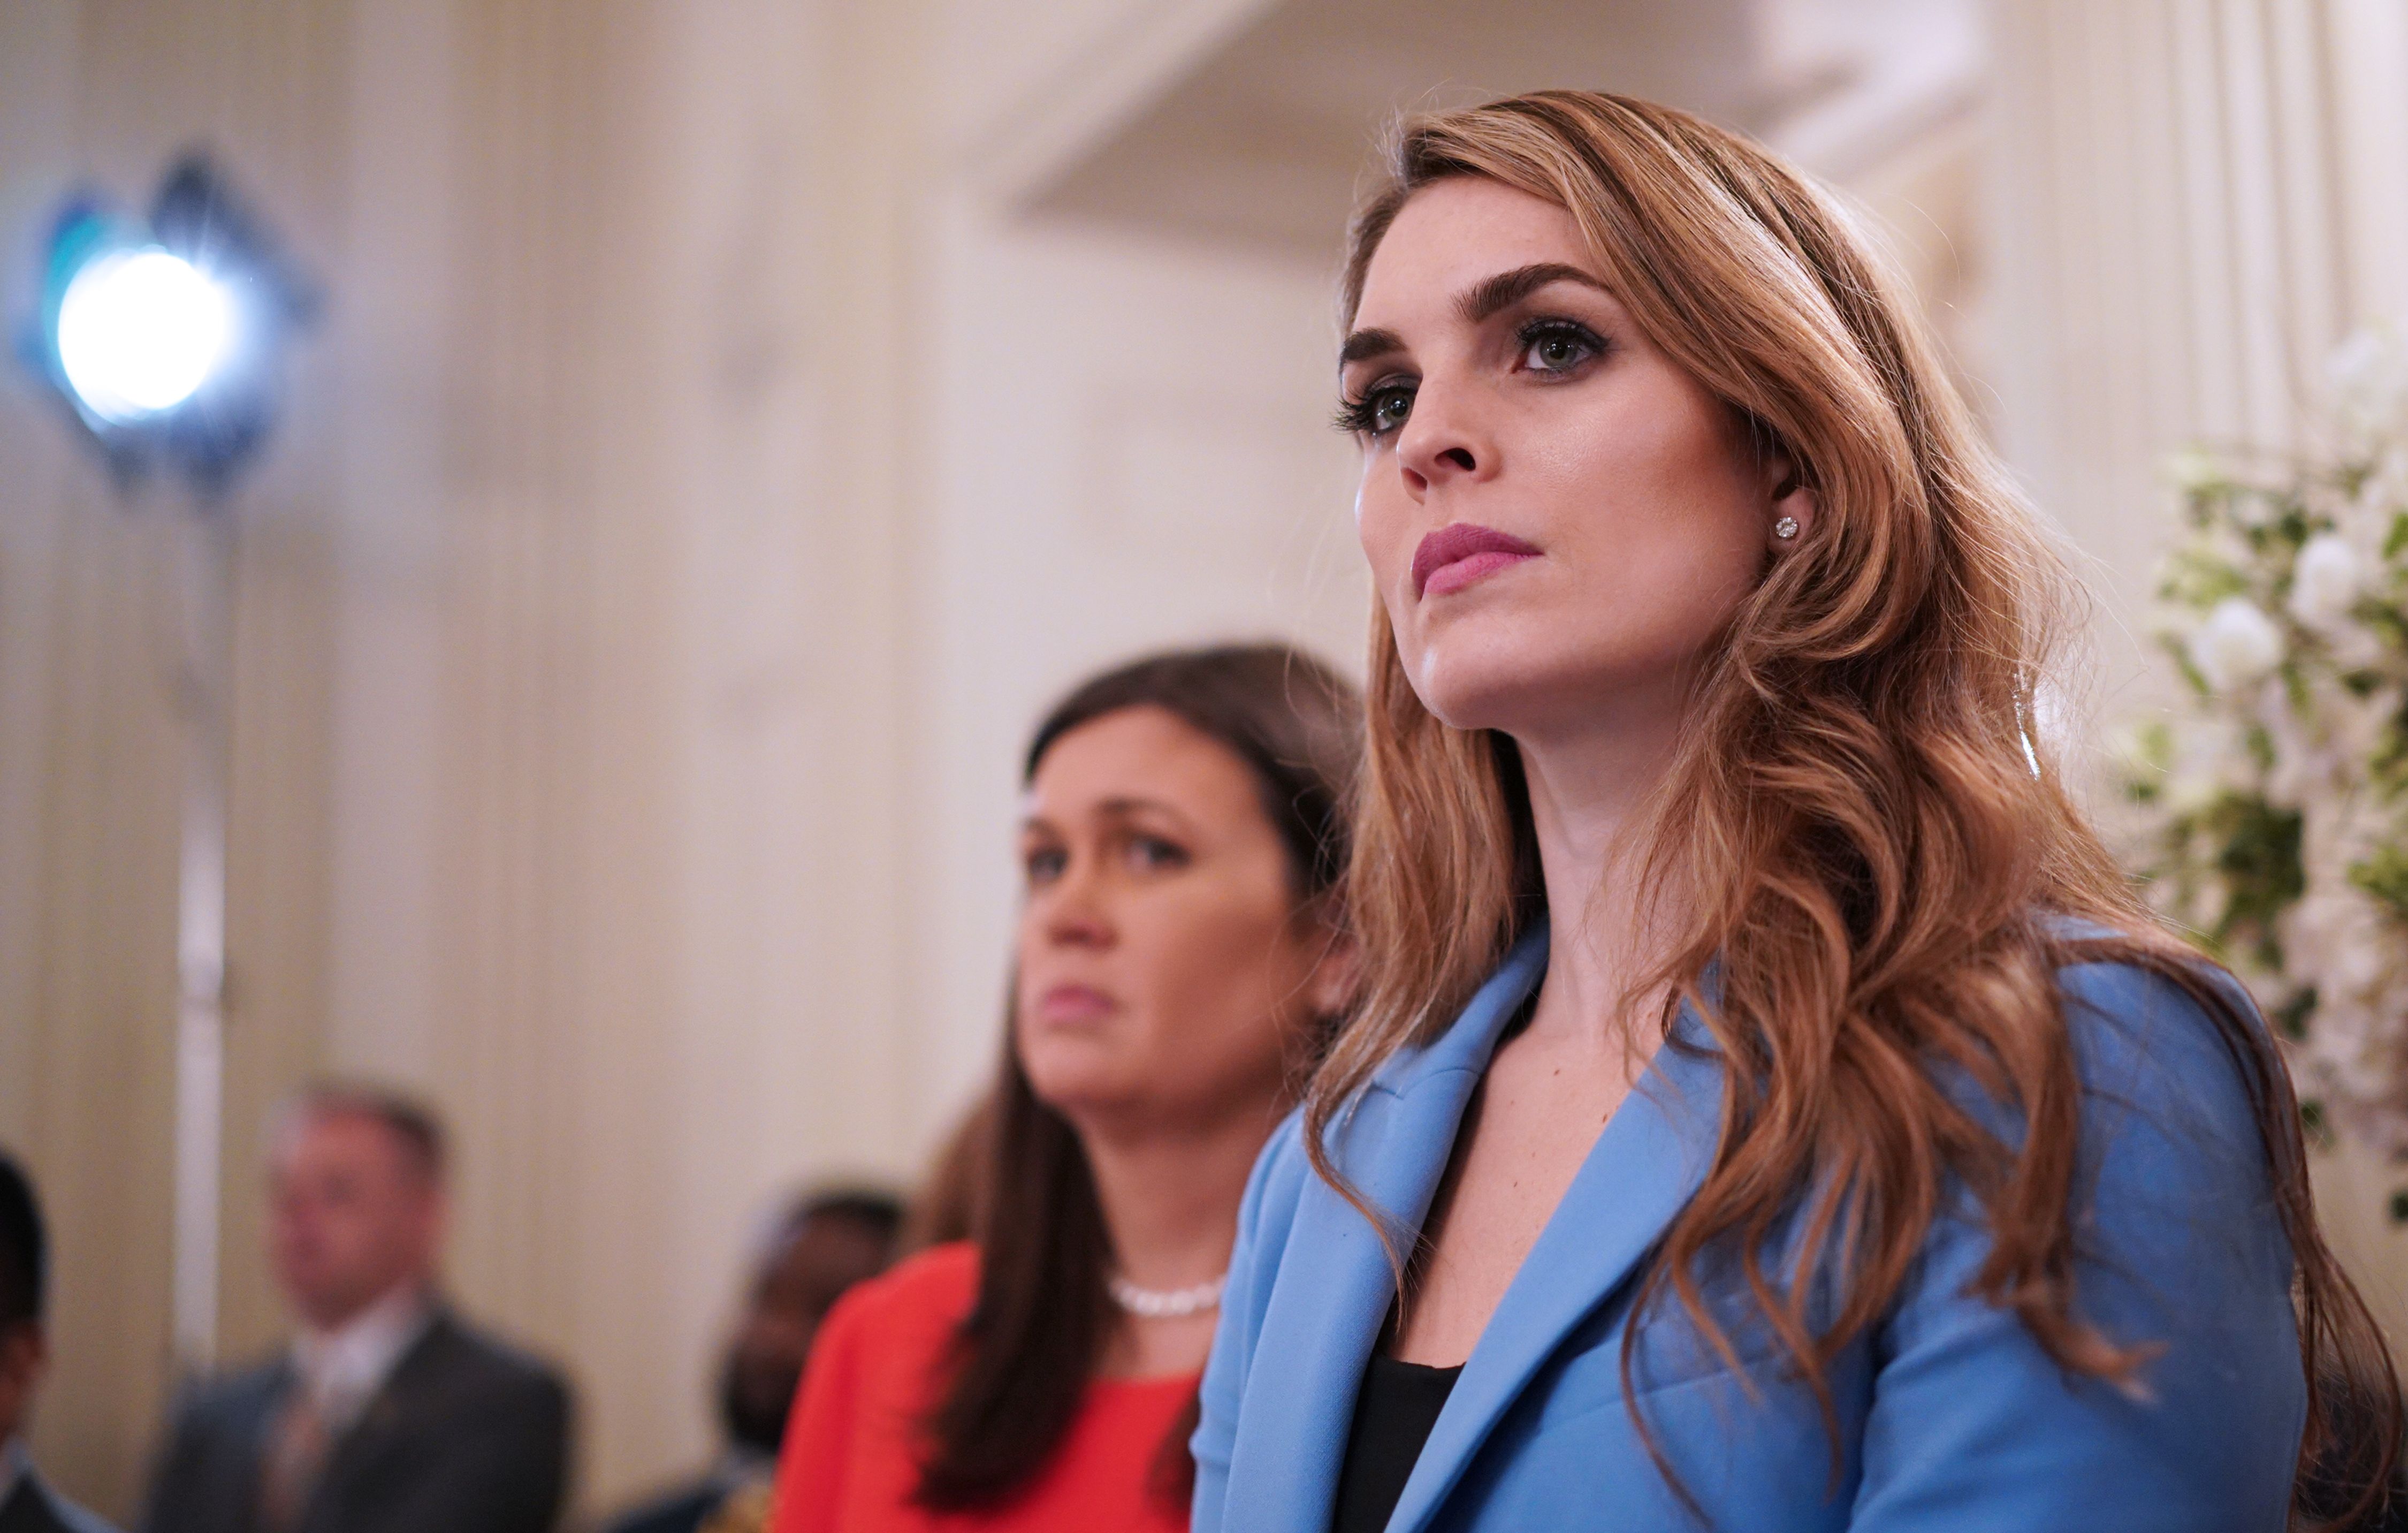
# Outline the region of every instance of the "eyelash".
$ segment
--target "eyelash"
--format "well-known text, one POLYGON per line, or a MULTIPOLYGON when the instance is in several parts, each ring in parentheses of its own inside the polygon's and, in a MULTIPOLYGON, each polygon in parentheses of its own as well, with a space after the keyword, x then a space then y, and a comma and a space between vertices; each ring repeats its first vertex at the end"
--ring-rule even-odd
MULTIPOLYGON (((1360 437, 1381 438, 1403 423, 1398 422, 1383 428, 1378 418, 1378 404, 1384 397, 1403 392, 1407 396, 1409 414, 1412 387, 1403 383, 1383 379, 1355 398, 1341 398, 1332 424, 1340 431, 1360 437)), ((1605 354, 1609 348, 1604 340, 1584 324, 1563 317, 1539 317, 1526 322, 1515 332, 1516 362, 1542 341, 1553 339, 1570 340, 1592 354, 1585 361, 1605 354)), ((1571 369, 1568 368, 1555 370, 1559 376, 1571 369)))
MULTIPOLYGON (((1147 866, 1156 869, 1184 867, 1193 858, 1186 847, 1163 836, 1140 833, 1128 837, 1127 848, 1142 853, 1147 866)), ((1050 882, 1066 871, 1069 859, 1068 851, 1056 846, 1039 846, 1024 853, 1022 860, 1024 879, 1032 886, 1050 882)))
POLYGON ((1602 356, 1608 349, 1604 340, 1588 326, 1566 318, 1552 317, 1535 319, 1523 325, 1516 335, 1517 357, 1526 355, 1541 341, 1552 339, 1570 340, 1597 356, 1602 356))
POLYGON ((1398 385, 1383 382, 1369 389, 1359 398, 1342 398, 1331 422, 1340 432, 1359 436, 1376 436, 1382 434, 1376 416, 1376 402, 1384 395, 1404 391, 1398 385))
POLYGON ((1132 840, 1132 846, 1144 853, 1148 866, 1154 868, 1172 868, 1184 866, 1190 860, 1186 848, 1164 837, 1152 835, 1139 835, 1132 840))

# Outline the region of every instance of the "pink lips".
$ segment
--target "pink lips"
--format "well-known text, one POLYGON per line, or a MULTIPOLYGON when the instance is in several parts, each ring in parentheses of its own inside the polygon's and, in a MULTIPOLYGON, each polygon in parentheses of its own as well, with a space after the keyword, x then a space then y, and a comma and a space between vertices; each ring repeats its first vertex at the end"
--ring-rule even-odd
POLYGON ((1456 523, 1428 534, 1418 545, 1412 567, 1416 596, 1439 595, 1460 590, 1502 569, 1542 553, 1537 546, 1504 533, 1479 525, 1456 523))
POLYGON ((1091 987, 1074 984, 1058 984, 1044 991, 1038 999, 1037 1010, 1040 1021, 1056 1024, 1074 1024, 1100 1020, 1117 1008, 1117 1003, 1108 994, 1091 987))

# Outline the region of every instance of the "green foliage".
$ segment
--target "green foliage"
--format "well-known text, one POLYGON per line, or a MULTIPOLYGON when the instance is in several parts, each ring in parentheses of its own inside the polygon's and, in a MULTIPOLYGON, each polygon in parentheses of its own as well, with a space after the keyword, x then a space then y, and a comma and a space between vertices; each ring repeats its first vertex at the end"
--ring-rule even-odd
POLYGON ((2299 812, 2278 808, 2253 795, 2229 793, 2218 798, 2200 815, 2198 830, 2216 846, 2213 863, 2228 892, 2224 911, 2213 929, 2219 942, 2229 948, 2244 946, 2269 972, 2281 972, 2282 951, 2276 933, 2276 918, 2301 896, 2306 883, 2300 859, 2302 821, 2299 812))
MULTIPOLYGON (((2285 1004, 2275 1009, 2273 1016, 2276 1026, 2282 1035, 2295 1042, 2305 1040, 2308 1023, 2316 1004, 2316 992, 2314 987, 2307 987, 2300 990, 2285 1004)), ((2311 1102, 2303 1105, 2303 1110, 2312 1107, 2320 1114, 2320 1105, 2311 1102)))
POLYGON ((2397 845, 2381 846, 2371 858, 2352 864, 2346 871, 2350 883, 2377 900, 2398 918, 2408 918, 2408 855, 2397 845))
POLYGON ((2159 587, 2160 596, 2169 602, 2204 612, 2229 597, 2251 594, 2246 574, 2235 566, 2206 552, 2193 550, 2172 555, 2159 587))
POLYGON ((2214 689, 2191 658, 2187 648, 2177 636, 2165 635, 2159 640, 2179 673, 2196 696, 2204 699, 2214 696, 2214 689))

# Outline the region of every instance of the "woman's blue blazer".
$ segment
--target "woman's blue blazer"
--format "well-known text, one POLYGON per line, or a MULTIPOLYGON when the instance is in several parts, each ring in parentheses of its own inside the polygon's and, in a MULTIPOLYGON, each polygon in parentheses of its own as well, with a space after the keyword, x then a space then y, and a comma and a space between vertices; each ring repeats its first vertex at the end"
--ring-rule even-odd
MULTIPOLYGON (((2293 1266, 2241 1066, 2208 1018, 2178 987, 2138 968, 2100 962, 2060 972, 2084 1089, 2078 1191, 2076 1311, 2116 1341, 2157 1347, 2130 1391, 2059 1369, 2016 1319, 1967 1292, 1988 1246, 1979 1215, 1962 1195, 1937 1220, 1912 1278, 1884 1316, 1828 1367, 1836 1438, 1808 1384, 1784 1365, 1733 1276, 1700 1275, 1746 1368, 1732 1373, 1674 1306, 1651 1306, 1637 1329, 1627 1392, 1621 1355, 1650 1251, 1701 1181, 1716 1142, 1723 1074, 1715 1058, 1667 1047, 1606 1127, 1481 1336, 1401 1494, 1390 1533, 1673 1529, 1775 1530, 2272 1533, 2283 1528, 2305 1413, 2303 1370, 2289 1289, 2293 1266), (1634 1400, 1665 1468, 1630 1415, 1634 1400)), ((1250 1181, 1197 1431, 1194 1533, 1326 1533, 1359 1381, 1396 1294, 1390 1264, 1370 1224, 1311 1171, 1293 1118, 1268 1145, 1250 1181)), ((1330 1131, 1338 1164, 1405 1232, 1418 1231, 1449 1159, 1461 1114, 1503 1028, 1545 972, 1542 933, 1522 942, 1444 1035, 1390 1060, 1330 1131)), ((2003 1129, 2014 1121, 1967 1092, 2003 1129)))

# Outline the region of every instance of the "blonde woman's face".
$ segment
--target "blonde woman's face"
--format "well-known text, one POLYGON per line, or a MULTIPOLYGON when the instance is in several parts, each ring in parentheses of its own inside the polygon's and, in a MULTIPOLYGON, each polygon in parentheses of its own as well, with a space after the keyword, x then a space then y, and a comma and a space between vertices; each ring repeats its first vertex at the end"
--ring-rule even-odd
POLYGON ((1758 578, 1772 540, 1781 465, 1749 449, 1727 410, 1641 333, 1597 269, 1566 210, 1493 181, 1465 178, 1433 183, 1407 202, 1374 254, 1340 368, 1345 411, 1362 450, 1357 528, 1408 677, 1427 708, 1455 728, 1498 728, 1526 743, 1649 723, 1676 712, 1701 653, 1758 578))
POLYGON ((1020 849, 1025 890, 1018 940, 1015 1047, 1036 1094, 1084 1127, 1176 1133, 1257 1115, 1267 1132, 1286 1102, 1288 1051, 1315 1013, 1333 1009, 1338 996, 1329 934, 1297 905, 1283 840, 1265 814, 1252 769, 1229 749, 1163 708, 1133 705, 1065 732, 1040 759, 1025 801, 1020 849))

